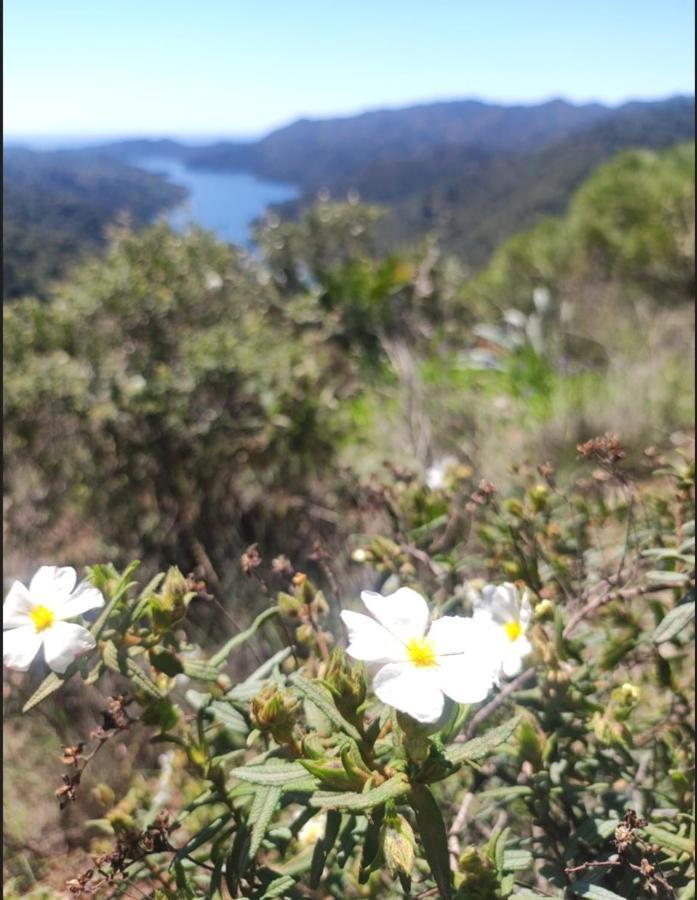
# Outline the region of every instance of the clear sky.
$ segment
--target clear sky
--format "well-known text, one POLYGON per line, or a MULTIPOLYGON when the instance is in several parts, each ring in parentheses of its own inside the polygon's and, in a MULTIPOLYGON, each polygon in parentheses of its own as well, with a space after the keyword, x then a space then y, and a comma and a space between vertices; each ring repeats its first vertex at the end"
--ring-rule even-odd
POLYGON ((535 102, 559 95, 574 101, 600 100, 613 104, 629 98, 655 98, 694 91, 693 0, 350 0, 4 0, 4 135, 255 135, 301 116, 319 117, 432 100, 472 97, 501 102, 535 102))

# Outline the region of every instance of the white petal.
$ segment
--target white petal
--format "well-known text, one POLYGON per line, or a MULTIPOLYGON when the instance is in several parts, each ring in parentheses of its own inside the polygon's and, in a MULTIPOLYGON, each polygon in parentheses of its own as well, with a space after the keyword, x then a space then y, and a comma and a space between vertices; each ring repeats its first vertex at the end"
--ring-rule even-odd
POLYGON ((349 611, 342 611, 341 617, 349 632, 349 644, 346 652, 355 659, 365 661, 382 662, 403 660, 407 658, 406 649, 403 644, 399 641, 381 625, 369 616, 349 611))
POLYGON ((87 582, 83 582, 75 591, 56 611, 57 618, 62 619, 67 619, 94 608, 99 608, 104 606, 104 598, 100 591, 92 586, 87 582))
POLYGON ((17 580, 12 585, 3 605, 3 628, 14 628, 26 625, 32 625, 32 621, 29 614, 34 605, 31 599, 28 589, 17 580))
POLYGON ((21 671, 26 671, 39 650, 41 645, 41 638, 32 625, 23 625, 23 626, 9 630, 3 634, 3 664, 9 668, 21 671))
POLYGON ((518 675, 522 669, 522 656, 512 642, 502 655, 501 669, 504 675, 511 677, 518 675))
POLYGON ((43 605, 50 609, 54 610, 63 603, 74 589, 77 577, 75 570, 71 567, 41 566, 31 580, 29 590, 34 603, 43 605))
POLYGON ((499 585, 488 584, 482 590, 481 608, 488 610, 495 621, 501 624, 511 621, 517 621, 519 613, 517 599, 517 592, 515 586, 510 583, 499 585))
POLYGON ((488 657, 475 653, 462 654, 440 657, 438 669, 439 685, 444 694, 459 703, 475 703, 485 699, 496 682, 496 675, 499 668, 499 662, 497 658, 488 657))
POLYGON ((57 673, 63 673, 73 660, 87 651, 95 647, 95 639, 86 629, 79 625, 61 621, 57 621, 43 634, 44 652, 47 664, 57 673))
POLYGON ((522 663, 523 657, 529 653, 532 648, 530 643, 526 637, 522 636, 515 641, 509 644, 504 651, 502 661, 502 669, 505 675, 510 677, 519 674, 522 669, 522 663))
POLYGON ((460 654, 475 648, 481 637, 481 628, 472 618, 459 616, 445 616, 433 621, 427 636, 433 641, 436 653, 439 657, 443 655, 460 654))
POLYGON ((361 598, 369 611, 383 626, 400 640, 406 642, 416 637, 420 637, 424 635, 428 626, 429 614, 428 606, 424 598, 411 588, 403 587, 385 597, 375 592, 365 591, 361 592, 361 598))
POLYGON ((520 602, 520 606, 519 621, 524 631, 526 631, 532 619, 533 612, 527 588, 525 589, 520 602))
POLYGON ((389 663, 376 674, 373 684, 374 691, 382 702, 410 715, 419 722, 428 723, 436 721, 443 711, 444 698, 438 684, 437 668, 417 668, 409 663, 389 663))

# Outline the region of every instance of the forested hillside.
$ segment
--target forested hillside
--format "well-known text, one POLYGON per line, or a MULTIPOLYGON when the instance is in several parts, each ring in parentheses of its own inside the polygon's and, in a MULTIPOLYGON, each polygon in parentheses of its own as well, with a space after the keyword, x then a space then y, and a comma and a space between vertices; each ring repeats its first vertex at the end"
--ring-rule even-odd
POLYGON ((301 121, 274 132, 256 143, 190 147, 171 140, 136 140, 59 153, 7 150, 4 163, 5 297, 45 292, 47 283, 66 272, 72 261, 104 245, 104 230, 119 214, 127 213, 136 227, 151 221, 157 213, 181 200, 184 192, 158 176, 130 165, 148 156, 173 157, 194 168, 252 172, 259 176, 300 185, 301 199, 277 207, 282 218, 295 217, 314 203, 320 188, 339 200, 352 195, 387 208, 376 235, 383 249, 389 250, 432 233, 445 251, 456 256, 471 271, 482 267, 502 240, 547 215, 563 213, 572 193, 597 165, 623 149, 633 147, 660 149, 694 136, 694 99, 674 98, 666 101, 626 104, 614 110, 600 105, 574 106, 559 100, 531 107, 502 107, 469 100, 365 114, 338 120, 301 121))
POLYGON ((160 210, 181 201, 185 192, 154 174, 87 152, 37 152, 16 148, 5 148, 3 160, 3 237, 4 241, 3 264, 4 296, 9 298, 27 294, 45 295, 50 282, 65 275, 75 261, 105 247, 107 228, 121 217, 136 227, 149 223, 160 210))

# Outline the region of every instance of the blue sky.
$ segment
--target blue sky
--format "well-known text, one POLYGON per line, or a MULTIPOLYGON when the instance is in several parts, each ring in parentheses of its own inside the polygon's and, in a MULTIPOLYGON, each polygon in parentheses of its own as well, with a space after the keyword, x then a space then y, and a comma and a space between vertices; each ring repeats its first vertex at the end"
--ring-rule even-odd
POLYGON ((4 123, 6 135, 256 135, 301 116, 317 117, 440 99, 473 97, 502 102, 535 102, 559 95, 574 101, 602 100, 613 104, 629 98, 654 98, 693 92, 694 70, 693 36, 694 12, 692 0, 555 0, 266 0, 4 0, 4 123))

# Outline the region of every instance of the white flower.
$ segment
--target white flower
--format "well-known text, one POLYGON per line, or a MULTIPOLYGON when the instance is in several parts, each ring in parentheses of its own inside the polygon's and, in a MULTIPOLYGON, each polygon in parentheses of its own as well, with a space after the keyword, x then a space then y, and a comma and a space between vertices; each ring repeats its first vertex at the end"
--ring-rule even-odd
POLYGON ((500 669, 507 676, 515 676, 522 670, 522 660, 533 648, 525 635, 532 618, 532 609, 527 590, 520 595, 515 585, 509 582, 499 585, 488 584, 482 587, 481 592, 472 591, 472 596, 474 607, 474 620, 484 628, 489 627, 492 637, 489 643, 496 652, 500 669))
POLYGON ((10 668, 25 672, 43 645, 46 663, 56 672, 63 673, 71 662, 81 654, 95 647, 95 639, 83 626, 64 621, 87 611, 104 605, 104 599, 99 590, 83 582, 75 591, 76 571, 69 567, 41 566, 33 577, 28 588, 16 580, 12 585, 3 605, 3 663, 10 668))
POLYGON ((403 587, 387 596, 367 591, 362 592, 361 599, 373 617, 344 610, 341 615, 349 631, 348 654, 358 660, 386 663, 377 673, 373 682, 374 691, 382 702, 408 714, 423 724, 437 721, 443 710, 446 696, 459 703, 473 703, 484 699, 495 681, 496 671, 485 638, 491 633, 488 627, 481 628, 472 618, 447 616, 431 621, 426 600, 413 589, 403 587))

